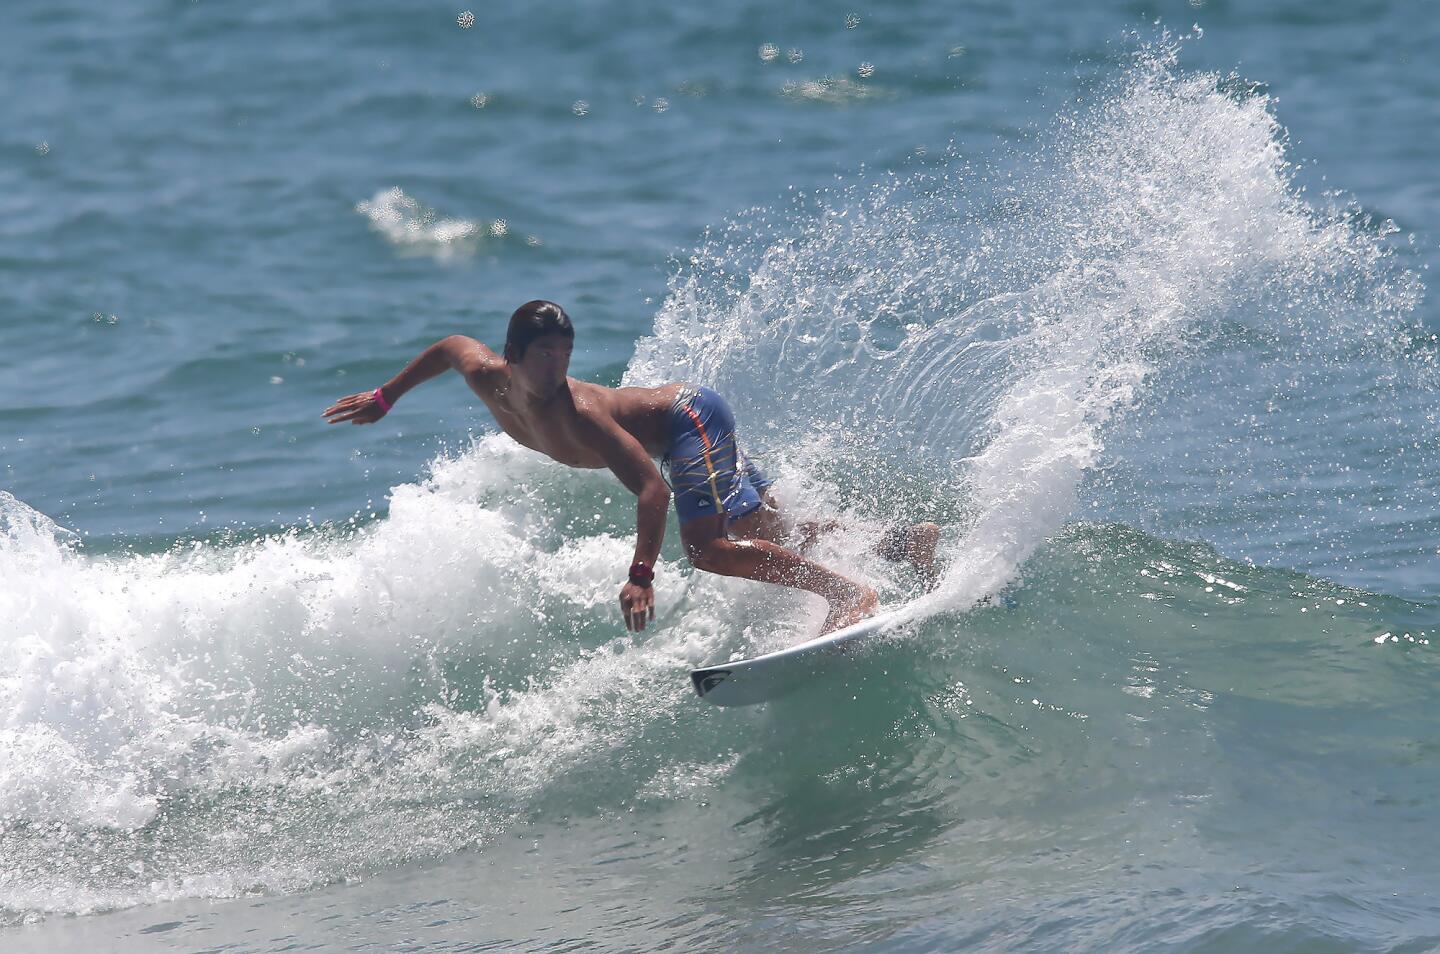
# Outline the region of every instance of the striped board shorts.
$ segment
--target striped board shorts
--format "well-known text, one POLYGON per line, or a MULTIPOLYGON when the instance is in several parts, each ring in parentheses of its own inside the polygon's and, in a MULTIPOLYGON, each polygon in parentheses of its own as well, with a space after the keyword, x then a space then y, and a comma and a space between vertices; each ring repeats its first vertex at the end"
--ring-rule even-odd
POLYGON ((669 430, 670 444, 660 464, 673 491, 675 508, 682 524, 700 517, 724 513, 733 521, 760 507, 761 495, 772 482, 741 451, 736 440, 734 415, 725 400, 710 387, 686 387, 680 392, 671 408, 669 430))

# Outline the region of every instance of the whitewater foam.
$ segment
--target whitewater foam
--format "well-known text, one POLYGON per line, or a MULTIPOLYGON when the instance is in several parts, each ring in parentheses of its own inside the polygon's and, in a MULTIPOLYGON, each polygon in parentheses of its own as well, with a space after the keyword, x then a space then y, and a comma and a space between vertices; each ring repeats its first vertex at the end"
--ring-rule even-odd
POLYGON ((712 655, 733 636, 723 621, 747 618, 729 581, 694 577, 663 562, 656 569, 668 581, 661 628, 643 640, 620 636, 615 567, 625 565, 632 545, 626 530, 567 536, 556 525, 555 510, 592 506, 615 489, 603 475, 576 475, 496 435, 456 457, 435 460, 429 481, 394 488, 389 517, 354 531, 295 530, 228 549, 196 544, 158 555, 89 558, 53 523, 13 498, 0 501, 7 519, 1 543, 8 573, 0 613, 8 621, 0 686, 0 838, 11 861, 0 881, 0 909, 78 912, 199 893, 229 895, 259 888, 285 890, 474 843, 555 779, 625 743, 677 705, 685 686, 674 674, 712 655), (46 861, 74 832, 108 832, 58 866, 46 861), (493 802, 494 810, 452 817, 476 797, 493 802), (151 859, 129 874, 121 859, 151 859))

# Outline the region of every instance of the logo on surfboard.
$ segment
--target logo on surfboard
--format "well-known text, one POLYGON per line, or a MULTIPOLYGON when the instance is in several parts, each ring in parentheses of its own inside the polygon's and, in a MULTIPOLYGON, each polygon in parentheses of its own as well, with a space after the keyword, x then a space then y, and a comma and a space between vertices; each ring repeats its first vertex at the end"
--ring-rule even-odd
POLYGON ((698 694, 702 697, 728 678, 731 674, 730 670, 713 670, 703 674, 699 673, 694 673, 694 683, 698 694))

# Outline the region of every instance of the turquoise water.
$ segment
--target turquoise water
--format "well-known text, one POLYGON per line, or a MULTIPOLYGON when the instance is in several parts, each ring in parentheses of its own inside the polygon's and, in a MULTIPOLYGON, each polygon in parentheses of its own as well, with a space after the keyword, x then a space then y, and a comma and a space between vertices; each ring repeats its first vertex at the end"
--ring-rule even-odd
POLYGON ((1440 624, 1440 491, 1435 431, 1440 315, 1426 289, 1439 242, 1436 22, 1418 5, 1187 3, 1011 6, 475 8, 317 3, 260 6, 128 1, 11 10, 0 48, 14 91, 0 107, 0 934, 5 950, 517 949, 1423 951, 1440 948, 1436 631, 1440 624), (704 380, 730 397, 747 443, 793 511, 845 519, 818 554, 898 600, 920 594, 910 574, 866 555, 889 521, 937 519, 947 571, 906 628, 801 692, 763 707, 723 712, 693 698, 686 668, 803 639, 822 610, 792 593, 691 572, 671 525, 658 574, 659 626, 629 637, 613 604, 633 542, 633 503, 608 474, 566 471, 505 439, 457 378, 428 383, 375 428, 328 427, 319 414, 335 397, 378 385, 434 339, 459 331, 498 346, 510 310, 534 296, 561 301, 578 326, 574 374, 612 384, 704 380))

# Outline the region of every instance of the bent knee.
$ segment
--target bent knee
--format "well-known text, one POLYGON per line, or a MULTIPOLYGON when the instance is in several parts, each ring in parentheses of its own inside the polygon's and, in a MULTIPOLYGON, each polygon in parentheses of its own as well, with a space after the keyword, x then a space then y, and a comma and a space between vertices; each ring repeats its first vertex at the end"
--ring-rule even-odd
POLYGON ((716 537, 705 541, 687 544, 686 551, 689 561, 694 568, 702 571, 714 573, 725 573, 730 561, 736 543, 724 537, 716 537))
POLYGON ((700 543, 691 543, 686 545, 686 554, 690 563, 695 569, 713 573, 713 566, 717 560, 721 559, 717 539, 700 543))

